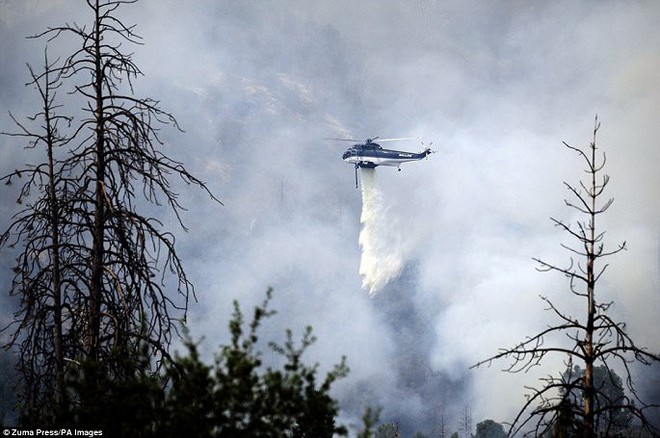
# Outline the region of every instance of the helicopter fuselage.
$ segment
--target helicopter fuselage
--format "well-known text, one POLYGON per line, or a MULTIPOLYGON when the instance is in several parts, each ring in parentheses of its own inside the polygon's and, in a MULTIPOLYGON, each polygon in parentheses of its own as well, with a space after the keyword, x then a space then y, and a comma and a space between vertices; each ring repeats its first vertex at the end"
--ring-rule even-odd
POLYGON ((360 167, 373 168, 380 166, 386 166, 399 167, 402 163, 421 160, 431 153, 430 148, 420 153, 416 153, 394 150, 384 149, 379 145, 375 143, 368 143, 366 144, 357 144, 348 149, 341 157, 345 162, 353 164, 360 167))

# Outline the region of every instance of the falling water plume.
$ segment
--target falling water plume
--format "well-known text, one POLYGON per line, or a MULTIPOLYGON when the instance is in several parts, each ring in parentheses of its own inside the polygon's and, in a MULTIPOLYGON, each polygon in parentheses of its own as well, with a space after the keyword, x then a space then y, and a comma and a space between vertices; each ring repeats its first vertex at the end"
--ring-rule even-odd
POLYGON ((363 279, 362 288, 368 291, 371 296, 375 295, 385 285, 400 274, 404 265, 404 260, 397 244, 399 237, 395 235, 397 230, 392 228, 393 222, 388 220, 382 197, 377 185, 375 168, 361 168, 362 207, 361 220, 362 228, 359 238, 359 242, 362 253, 359 272, 363 279))

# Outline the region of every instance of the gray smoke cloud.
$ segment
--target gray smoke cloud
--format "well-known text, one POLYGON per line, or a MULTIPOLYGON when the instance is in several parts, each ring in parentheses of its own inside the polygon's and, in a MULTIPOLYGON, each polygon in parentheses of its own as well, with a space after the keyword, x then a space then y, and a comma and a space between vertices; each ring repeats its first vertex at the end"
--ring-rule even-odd
MULTIPOLYGON (((568 290, 564 277, 536 273, 532 256, 561 264, 569 258, 558 244, 567 238, 551 226, 548 216, 570 219, 562 181, 576 182, 582 171, 578 158, 560 145, 563 140, 577 147, 589 143, 595 113, 601 121, 600 144, 607 153, 614 205, 602 222, 613 245, 626 239, 629 250, 615 257, 601 287, 603 299, 616 299, 615 315, 628 322, 630 332, 639 343, 660 351, 657 335, 659 252, 660 172, 659 132, 660 5, 652 2, 524 1, 322 1, 280 0, 268 2, 160 0, 124 7, 125 21, 136 23, 146 45, 135 48, 135 59, 146 76, 136 82, 136 93, 160 99, 164 108, 174 113, 186 132, 163 130, 166 152, 178 158, 209 184, 226 206, 213 205, 204 195, 181 187, 189 233, 177 233, 179 249, 196 287, 199 302, 190 306, 192 335, 206 336, 207 355, 227 339, 226 325, 234 298, 246 309, 262 301, 266 288, 273 285, 278 316, 266 326, 273 336, 312 324, 319 339, 309 356, 327 369, 345 353, 352 373, 335 388, 347 421, 359 426, 361 410, 369 403, 383 405, 383 420, 398 421, 407 433, 432 431, 443 411, 450 430, 455 430, 462 406, 470 406, 475 424, 483 419, 510 420, 523 401, 523 385, 563 367, 562 358, 547 362, 536 374, 510 376, 499 371, 505 364, 468 372, 468 366, 541 329, 550 319, 537 295, 543 294, 560 303, 568 290), (421 136, 437 150, 427 161, 402 165, 402 172, 378 168, 378 185, 392 231, 402 243, 406 258, 403 273, 372 299, 361 287, 359 246, 361 195, 353 186, 353 169, 340 160, 344 145, 322 140, 326 137, 366 138, 376 136, 421 136)), ((28 80, 24 62, 39 66, 44 42, 23 39, 50 26, 83 19, 84 9, 74 0, 0 2, 0 106, 19 116, 33 114, 36 96, 21 85, 28 80)), ((28 160, 15 140, 0 137, 0 168, 4 173, 28 160)), ((14 207, 11 193, 2 190, 1 221, 5 224, 14 207)), ((13 130, 6 114, 0 118, 0 131, 13 130)), ((415 152, 421 146, 414 142, 396 145, 415 152)), ((2 268, 11 263, 3 253, 2 268)), ((0 278, 9 282, 6 268, 0 278)))

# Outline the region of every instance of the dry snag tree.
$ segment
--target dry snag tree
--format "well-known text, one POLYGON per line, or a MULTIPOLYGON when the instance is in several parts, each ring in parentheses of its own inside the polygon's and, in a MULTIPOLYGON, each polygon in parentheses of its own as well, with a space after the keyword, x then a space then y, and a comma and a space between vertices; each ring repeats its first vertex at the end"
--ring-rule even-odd
POLYGON ((20 205, 27 204, 14 217, 7 231, 0 235, 0 244, 13 247, 19 242, 24 248, 15 261, 12 293, 19 296, 21 301, 20 311, 16 315, 13 343, 20 339, 20 351, 30 352, 20 356, 20 366, 25 388, 31 388, 29 400, 23 400, 33 405, 36 401, 46 397, 56 405, 61 405, 64 388, 64 371, 63 332, 67 319, 62 316, 64 305, 62 290, 63 277, 69 277, 68 272, 63 272, 60 258, 62 234, 61 196, 65 193, 67 182, 56 170, 55 149, 65 145, 67 141, 58 127, 62 123, 69 125, 70 118, 54 113, 59 107, 55 102, 61 76, 60 72, 56 71, 45 52, 45 72, 39 75, 29 66, 31 84, 38 91, 42 107, 30 120, 43 122, 41 130, 33 132, 11 116, 21 132, 11 135, 27 137, 31 148, 44 148, 47 160, 43 163, 12 172, 2 178, 6 185, 12 185, 13 181, 24 178, 28 181, 22 186, 16 202, 20 205), (34 190, 42 195, 36 199, 29 201, 34 190))
POLYGON ((577 153, 586 166, 586 176, 577 185, 564 182, 570 196, 564 203, 581 217, 574 224, 551 218, 554 225, 567 234, 574 243, 570 245, 561 244, 571 255, 568 265, 559 265, 536 259, 542 272, 558 272, 568 278, 571 293, 585 303, 581 318, 557 306, 548 297, 541 297, 557 320, 556 324, 550 326, 512 348, 502 349, 500 353, 474 366, 489 365, 496 359, 510 358, 513 362, 504 370, 512 373, 525 372, 540 364, 547 355, 561 355, 566 357, 567 370, 559 376, 549 375, 541 380, 541 388, 531 388, 524 405, 512 423, 509 432, 511 436, 520 433, 536 436, 612 436, 630 429, 643 430, 654 435, 659 433, 648 421, 658 414, 658 406, 646 404, 640 397, 633 379, 631 366, 635 363, 649 365, 660 361, 660 356, 637 346, 626 330, 626 325, 611 318, 607 313, 613 303, 599 300, 596 293, 596 286, 608 267, 605 259, 625 250, 625 242, 610 250, 604 243, 605 232, 599 229, 597 219, 613 204, 613 199, 602 200, 610 177, 603 172, 607 157, 598 151, 596 140, 600 125, 596 117, 592 141, 587 148, 579 148, 563 143, 569 150, 577 153), (604 378, 596 379, 596 369, 605 370, 604 378), (625 385, 617 378, 616 371, 623 373, 625 385), (620 386, 620 390, 615 397, 610 389, 620 386), (625 425, 614 420, 626 417, 625 425), (564 336, 564 341, 557 340, 556 335, 564 336))
POLYGON ((91 16, 89 25, 68 24, 49 29, 33 38, 45 38, 50 43, 73 39, 76 51, 52 62, 45 56, 44 72, 36 73, 30 67, 31 84, 41 96, 42 108, 24 124, 12 117, 19 129, 9 136, 27 139, 29 148, 44 149, 43 161, 9 173, 0 179, 7 185, 23 180, 17 202, 22 206, 0 238, 0 246, 17 252, 11 293, 19 302, 13 322, 5 329, 11 333, 9 345, 18 347, 19 369, 23 380, 21 402, 24 411, 52 417, 74 400, 67 400, 64 375, 79 371, 82 363, 91 362, 102 366, 89 368, 86 378, 93 385, 100 368, 110 379, 119 379, 130 371, 130 358, 146 350, 156 365, 165 355, 178 319, 185 318, 188 302, 195 294, 175 249, 173 236, 156 217, 139 212, 140 203, 168 206, 184 229, 180 215, 183 209, 169 179, 174 176, 207 192, 217 202, 204 183, 189 173, 183 165, 160 152, 159 128, 166 124, 178 129, 174 116, 160 109, 158 101, 134 95, 133 81, 142 74, 123 45, 140 44, 140 38, 118 18, 117 10, 138 0, 84 0, 91 16), (59 114, 64 109, 80 108, 76 114, 59 114))

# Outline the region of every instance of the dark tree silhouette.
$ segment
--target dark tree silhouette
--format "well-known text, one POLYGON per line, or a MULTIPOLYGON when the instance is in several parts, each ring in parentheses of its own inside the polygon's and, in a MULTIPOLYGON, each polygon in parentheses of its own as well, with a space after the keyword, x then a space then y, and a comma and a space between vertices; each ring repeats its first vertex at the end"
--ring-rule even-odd
MULTIPOLYGON (((117 350, 137 356, 145 344, 156 367, 166 352, 179 319, 185 319, 189 299, 194 298, 194 291, 175 249, 173 236, 156 217, 138 211, 139 202, 168 206, 184 229, 181 217, 183 209, 169 179, 174 176, 205 191, 217 201, 203 182, 195 177, 180 163, 161 153, 159 130, 164 124, 179 129, 174 116, 160 109, 158 101, 134 96, 133 81, 142 74, 123 46, 141 43, 132 26, 127 26, 118 18, 117 9, 138 0, 84 0, 91 16, 89 25, 68 24, 51 28, 36 36, 52 42, 72 37, 77 48, 69 57, 53 62, 45 61, 45 73, 37 74, 30 68, 31 82, 42 98, 43 108, 30 121, 41 122, 42 129, 25 126, 14 119, 20 131, 12 135, 28 137, 30 147, 45 145, 46 161, 9 173, 2 180, 7 183, 26 177, 18 198, 19 204, 24 205, 0 239, 1 245, 22 247, 15 266, 12 294, 19 298, 19 309, 9 329, 13 331, 10 345, 19 345, 20 369, 24 382, 23 406, 40 412, 64 406, 64 376, 70 368, 87 361, 104 363, 105 379, 120 379, 131 367, 112 365, 117 350), (80 108, 80 114, 62 115, 54 91, 66 88, 66 108, 80 108)), ((87 380, 93 387, 96 367, 90 366, 87 380)))
POLYGON ((488 419, 476 424, 476 434, 473 436, 476 438, 503 438, 507 436, 502 425, 498 423, 493 420, 488 419))
MULTIPOLYGON (((611 405, 612 409, 605 412, 600 416, 596 429, 597 433, 609 436, 623 433, 632 427, 632 415, 626 407, 626 401, 623 381, 614 370, 601 366, 595 366, 593 370, 593 381, 594 387, 599 389, 596 394, 595 405, 611 405)), ((571 430, 579 428, 579 421, 576 421, 570 411, 583 408, 584 399, 577 389, 570 394, 565 394, 562 389, 562 398, 565 408, 563 417, 553 425, 557 433, 562 429, 561 433, 569 434, 571 430)), ((567 383, 568 388, 573 381, 584 378, 585 370, 576 365, 564 372, 561 379, 567 383)))
POLYGON ((571 379, 550 375, 542 379, 541 388, 528 388, 532 391, 510 427, 509 434, 531 430, 530 435, 539 436, 550 432, 555 423, 574 422, 583 436, 594 437, 599 433, 610 433, 606 419, 612 417, 613 412, 627 411, 652 433, 657 433, 648 422, 647 411, 658 407, 644 403, 640 398, 631 373, 632 363, 649 364, 660 361, 660 357, 637 345, 628 334, 624 323, 613 320, 607 313, 613 303, 596 299, 596 286, 609 265, 602 260, 625 250, 625 241, 613 249, 606 248, 604 241, 605 233, 597 227, 597 218, 608 210, 614 199, 602 200, 602 196, 609 182, 609 176, 602 173, 606 160, 605 154, 598 153, 596 138, 600 125, 596 117, 593 139, 586 150, 563 143, 569 150, 578 154, 585 164, 587 177, 576 185, 564 182, 571 196, 565 202, 568 207, 578 212, 584 218, 572 224, 551 217, 553 224, 569 235, 575 243, 571 245, 561 244, 571 255, 569 265, 563 266, 536 259, 540 271, 558 272, 568 277, 571 293, 584 300, 585 313, 581 319, 558 307, 546 297, 542 297, 559 322, 534 335, 512 348, 503 349, 496 355, 474 366, 489 365, 496 359, 510 358, 514 361, 505 370, 509 372, 524 372, 541 363, 547 355, 556 354, 567 356, 567 367, 583 363, 584 373, 571 379), (628 395, 613 400, 603 386, 594 383, 594 369, 598 365, 608 370, 616 368, 623 371, 628 395), (570 396, 579 392, 582 403, 571 403, 570 396), (568 344, 557 339, 556 334, 568 338, 568 344))
POLYGON ((321 380, 317 378, 318 364, 310 366, 305 364, 302 355, 315 341, 311 327, 307 327, 300 342, 294 342, 291 330, 286 330, 286 340, 283 345, 271 342, 268 347, 284 360, 281 368, 266 367, 262 360, 262 352, 258 347, 258 330, 265 319, 276 313, 268 307, 273 293, 270 289, 263 303, 255 308, 251 321, 247 324, 238 303, 234 301, 234 314, 229 324, 231 342, 221 348, 212 367, 201 362, 195 343, 187 341, 189 353, 187 357, 177 357, 174 363, 166 368, 171 384, 165 398, 163 418, 156 436, 173 437, 185 436, 306 437, 330 437, 347 435, 347 428, 336 423, 338 404, 329 394, 333 383, 338 379, 345 377, 349 371, 344 358, 321 380))
POLYGON ((363 424, 363 429, 358 433, 357 438, 374 438, 374 431, 379 421, 382 408, 379 407, 375 408, 371 406, 367 406, 364 411, 362 418, 363 424))
POLYGON ((45 403, 51 403, 58 408, 62 407, 64 395, 64 326, 76 324, 65 309, 70 304, 63 293, 65 278, 72 280, 76 277, 69 265, 62 266, 61 255, 70 246, 62 244, 68 221, 64 206, 72 185, 59 171, 55 158, 56 148, 66 145, 68 141, 59 128, 60 124, 69 125, 70 118, 55 113, 60 106, 56 102, 57 90, 61 85, 61 75, 44 51, 44 73, 38 74, 28 64, 31 80, 28 84, 36 88, 43 107, 29 120, 42 123, 40 131, 33 131, 11 116, 20 131, 6 135, 28 138, 28 147, 37 149, 44 146, 46 153, 46 162, 13 171, 0 179, 8 185, 23 177, 26 181, 20 191, 16 202, 24 207, 14 215, 9 227, 0 237, 0 246, 14 247, 20 243, 25 248, 16 259, 11 294, 20 297, 21 304, 14 321, 16 325, 11 343, 20 342, 19 370, 23 378, 24 404, 29 409, 38 409, 45 403), (39 197, 30 203, 33 192, 39 193, 39 197))

